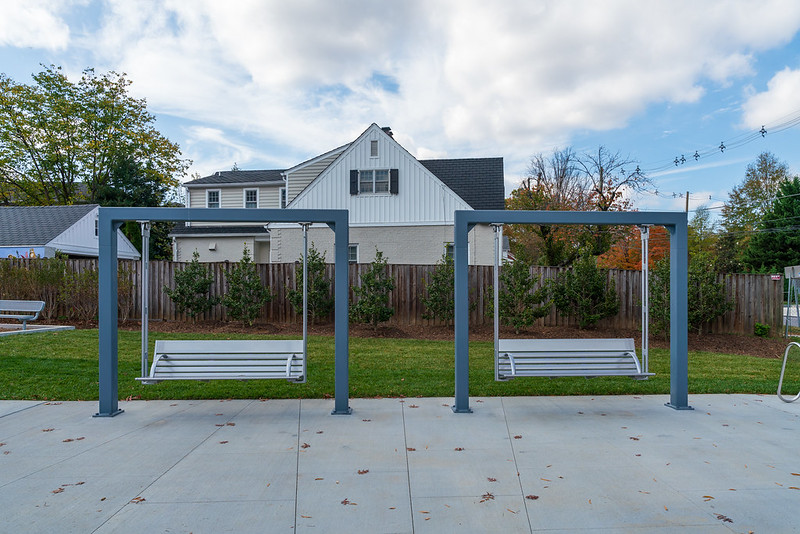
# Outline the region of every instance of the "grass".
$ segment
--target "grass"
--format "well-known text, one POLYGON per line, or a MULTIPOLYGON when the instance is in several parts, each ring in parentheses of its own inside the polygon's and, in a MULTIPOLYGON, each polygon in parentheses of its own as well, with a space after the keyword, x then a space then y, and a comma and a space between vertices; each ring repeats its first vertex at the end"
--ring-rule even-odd
MULTIPOLYGON (((40 400, 96 400, 98 396, 98 330, 74 330, 49 333, 0 337, 0 398, 40 400)), ((350 337, 350 397, 397 397, 402 396, 451 397, 454 393, 454 349, 451 341, 359 338, 350 337)), ((119 396, 151 399, 252 398, 322 398, 334 395, 334 341, 333 337, 311 336, 308 343, 308 383, 292 384, 282 380, 186 382, 169 382, 146 386, 134 380, 141 373, 139 332, 119 331, 119 396)), ((657 375, 646 381, 610 377, 594 378, 527 378, 495 383, 491 342, 470 342, 470 396, 645 394, 669 394, 669 354, 667 350, 650 349, 650 370, 657 375)), ((689 393, 775 393, 782 360, 704 352, 689 352, 689 393)), ((784 393, 794 395, 800 387, 800 351, 790 358, 784 383, 784 393)), ((158 339, 225 339, 223 335, 183 334, 157 334, 158 339)), ((260 336, 237 335, 236 338, 256 338, 260 336)))

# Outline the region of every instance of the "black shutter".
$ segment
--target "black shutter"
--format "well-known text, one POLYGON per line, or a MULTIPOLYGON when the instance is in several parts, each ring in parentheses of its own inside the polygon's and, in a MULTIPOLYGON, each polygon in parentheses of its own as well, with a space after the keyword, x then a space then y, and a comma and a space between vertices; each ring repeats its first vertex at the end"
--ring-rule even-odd
POLYGON ((390 194, 398 194, 399 182, 399 169, 390 169, 390 194))
POLYGON ((357 195, 359 192, 359 170, 350 170, 350 195, 357 195))

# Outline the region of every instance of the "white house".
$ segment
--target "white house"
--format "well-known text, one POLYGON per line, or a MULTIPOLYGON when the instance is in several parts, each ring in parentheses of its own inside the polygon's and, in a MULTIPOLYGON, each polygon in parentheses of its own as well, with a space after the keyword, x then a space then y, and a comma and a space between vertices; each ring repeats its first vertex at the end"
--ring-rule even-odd
MULTIPOLYGON (((390 129, 372 124, 354 141, 285 170, 220 172, 185 184, 189 207, 223 207, 306 209, 345 209, 349 211, 350 234, 349 257, 351 262, 367 263, 373 260, 377 248, 392 264, 434 264, 445 254, 452 253, 454 210, 504 209, 503 159, 494 158, 418 160, 394 140, 390 129)), ((263 227, 193 223, 173 230, 175 260, 187 261, 196 249, 202 261, 238 260, 246 244, 257 262, 292 262, 300 257, 302 246, 301 231, 298 225, 265 222, 263 227)), ((493 235, 489 226, 478 226, 470 234, 469 257, 472 264, 491 264, 493 260, 493 235)), ((333 234, 326 226, 311 227, 310 240, 332 262, 333 234)))
MULTIPOLYGON (((99 257, 99 246, 97 221, 99 206, 95 204, 87 205, 55 206, 22 206, 0 207, 0 258, 22 258, 53 257, 57 251, 73 257, 99 257)), ((125 259, 140 259, 140 254, 120 230, 118 232, 118 257, 125 259)))

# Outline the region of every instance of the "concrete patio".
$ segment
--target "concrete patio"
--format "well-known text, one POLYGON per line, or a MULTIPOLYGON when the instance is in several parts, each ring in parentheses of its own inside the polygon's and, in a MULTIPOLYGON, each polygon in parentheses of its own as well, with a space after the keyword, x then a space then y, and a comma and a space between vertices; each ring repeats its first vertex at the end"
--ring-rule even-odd
POLYGON ((96 402, 54 402, 0 401, 0 532, 185 532, 202 533, 235 532, 614 532, 781 533, 800 532, 800 456, 796 446, 800 423, 800 404, 784 404, 774 396, 742 395, 691 395, 692 412, 664 408, 664 396, 536 397, 471 398, 472 414, 453 414, 451 398, 351 399, 352 416, 331 416, 332 400, 121 401, 125 413, 113 418, 93 418, 96 402))

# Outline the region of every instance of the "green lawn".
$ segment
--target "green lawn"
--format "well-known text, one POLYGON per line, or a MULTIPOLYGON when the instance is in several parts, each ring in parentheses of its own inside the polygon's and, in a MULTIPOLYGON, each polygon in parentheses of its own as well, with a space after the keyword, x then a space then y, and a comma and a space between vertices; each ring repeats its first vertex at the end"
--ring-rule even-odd
MULTIPOLYGON (((96 400, 98 396, 98 330, 74 330, 49 333, 0 337, 0 399, 96 400)), ((452 341, 361 338, 350 337, 350 397, 449 396, 454 395, 454 354, 452 341)), ((311 336, 309 340, 308 383, 291 384, 281 380, 249 381, 171 382, 145 386, 133 380, 140 372, 140 338, 138 332, 119 331, 119 395, 121 399, 131 396, 146 399, 238 398, 320 398, 334 395, 334 338, 311 336)), ((471 342, 470 347, 470 396, 644 394, 669 394, 669 355, 667 350, 650 349, 650 370, 657 375, 646 381, 636 381, 626 378, 527 378, 495 383, 491 342, 471 342)), ((689 393, 775 393, 782 360, 703 352, 689 352, 689 393)), ((783 391, 794 396, 800 387, 800 353, 790 359, 783 391)), ((181 334, 160 334, 151 334, 151 356, 154 336, 160 339, 226 339, 223 335, 181 334)), ((235 335, 236 338, 256 338, 260 336, 235 335)))

